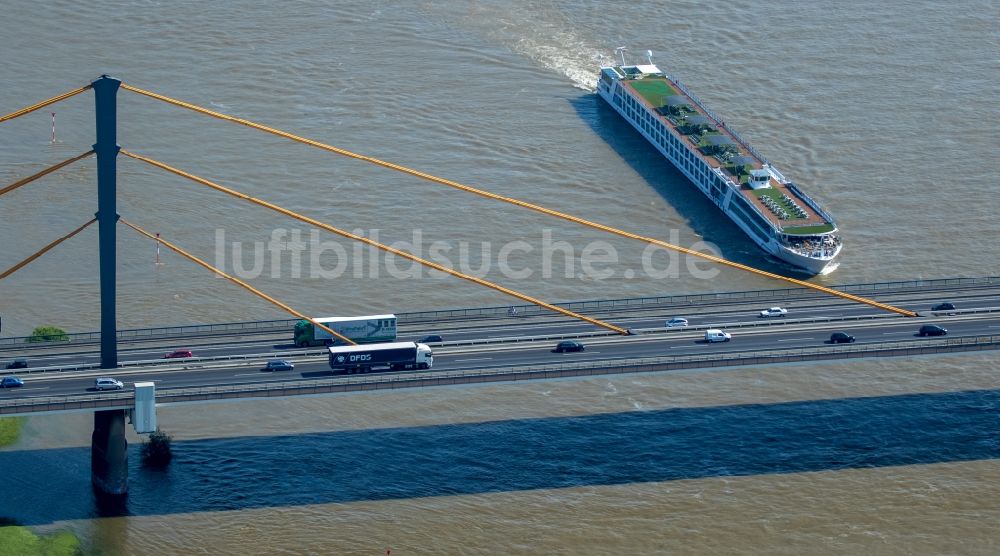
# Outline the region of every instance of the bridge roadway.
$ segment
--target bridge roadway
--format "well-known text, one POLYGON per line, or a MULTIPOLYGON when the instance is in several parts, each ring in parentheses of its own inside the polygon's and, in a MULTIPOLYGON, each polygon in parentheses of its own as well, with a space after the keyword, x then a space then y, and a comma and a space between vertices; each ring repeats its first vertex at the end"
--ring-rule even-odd
MULTIPOLYGON (((884 315, 882 311, 865 305, 823 298, 782 302, 745 300, 719 305, 688 307, 683 309, 654 307, 596 311, 589 313, 624 327, 641 329, 663 327, 667 319, 678 315, 687 318, 692 326, 705 326, 723 323, 747 323, 757 321, 759 310, 778 303, 789 310, 788 318, 836 318, 884 315)), ((524 318, 480 320, 473 319, 399 326, 399 340, 416 340, 428 334, 442 335, 446 346, 453 342, 505 337, 569 335, 595 331, 593 326, 545 313, 524 318)), ((266 353, 279 357, 286 352, 299 349, 291 344, 291 328, 280 333, 252 334, 202 338, 194 337, 166 339, 120 346, 119 361, 139 361, 162 358, 165 353, 177 349, 192 349, 197 357, 211 357, 266 353)), ((953 301, 959 309, 1000 307, 1000 288, 983 288, 979 287, 945 292, 920 292, 877 296, 880 300, 924 314, 930 313, 931 306, 942 300, 953 301)), ((21 351, 9 349, 2 352, 3 361, 18 357, 27 357, 32 367, 80 365, 99 362, 100 357, 95 345, 75 346, 65 345, 42 350, 34 349, 21 351)), ((985 329, 980 334, 989 334, 997 331, 985 329)))
MULTIPOLYGON (((732 328, 733 340, 727 343, 706 344, 701 331, 682 329, 628 337, 606 336, 583 340, 587 348, 584 352, 556 354, 551 351, 555 341, 436 348, 434 371, 475 370, 567 362, 609 362, 667 355, 718 354, 800 347, 823 347, 833 331, 845 331, 857 337, 855 346, 903 341, 916 345, 929 340, 915 336, 919 325, 932 322, 948 327, 950 338, 969 336, 1000 335, 1000 312, 992 312, 925 318, 890 317, 882 319, 816 323, 787 323, 755 328, 732 328)), ((24 375, 25 384, 22 388, 0 392, 0 396, 8 398, 43 397, 92 393, 93 376, 115 376, 127 383, 152 380, 160 388, 196 387, 305 380, 332 377, 325 356, 311 356, 296 360, 296 370, 285 372, 263 372, 261 362, 218 362, 198 364, 188 363, 190 368, 182 368, 184 361, 165 367, 140 367, 110 371, 99 370, 54 374, 24 375)))

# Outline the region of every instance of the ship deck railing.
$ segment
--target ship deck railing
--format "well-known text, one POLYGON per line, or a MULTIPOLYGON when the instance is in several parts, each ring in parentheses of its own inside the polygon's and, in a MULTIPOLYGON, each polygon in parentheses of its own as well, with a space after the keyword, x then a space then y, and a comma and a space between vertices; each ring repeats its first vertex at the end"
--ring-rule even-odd
MULTIPOLYGON (((745 148, 764 165, 771 166, 767 159, 758 152, 745 140, 735 131, 727 127, 722 119, 720 118, 710 109, 693 93, 689 90, 678 80, 665 74, 666 78, 674 84, 700 108, 722 128, 726 129, 733 138, 745 148)), ((780 181, 784 181, 782 176, 780 181)))
POLYGON ((793 243, 782 241, 781 245, 786 248, 801 255, 812 257, 831 257, 835 254, 842 243, 841 238, 828 236, 821 240, 804 240, 793 243))
POLYGON ((798 186, 791 182, 786 182, 784 185, 793 193, 801 199, 820 216, 833 225, 834 221, 831 216, 810 197, 798 188, 798 186))
POLYGON ((768 163, 767 168, 772 175, 776 178, 779 183, 786 184, 789 182, 783 175, 783 174, 774 167, 768 163))

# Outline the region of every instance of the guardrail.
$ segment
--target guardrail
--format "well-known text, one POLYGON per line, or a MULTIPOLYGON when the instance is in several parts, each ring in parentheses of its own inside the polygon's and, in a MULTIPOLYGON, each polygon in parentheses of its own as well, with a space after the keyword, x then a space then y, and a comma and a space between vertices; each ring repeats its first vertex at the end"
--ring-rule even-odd
MULTIPOLYGON (((474 370, 448 371, 423 371, 389 375, 353 375, 329 378, 234 385, 157 389, 157 403, 181 403, 232 398, 289 396, 293 395, 348 392, 507 381, 528 380, 718 367, 881 356, 917 355, 960 351, 1000 349, 1000 335, 980 336, 920 341, 899 341, 874 344, 842 344, 819 347, 774 349, 732 353, 665 356, 603 362, 566 363, 474 370)), ((132 405, 132 394, 128 392, 39 397, 0 400, 0 415, 48 411, 126 408, 132 405)))
MULTIPOLYGON (((119 362, 117 369, 104 369, 107 372, 138 367, 160 367, 164 366, 197 367, 209 364, 230 361, 248 361, 278 359, 279 358, 288 359, 297 357, 324 356, 328 355, 328 351, 324 350, 300 351, 293 351, 278 353, 271 352, 263 353, 167 359, 140 360, 119 362)), ((19 369, 13 371, 19 376, 80 371, 101 370, 100 362, 76 365, 42 367, 19 369)))
MULTIPOLYGON (((555 305, 574 311, 621 309, 632 309, 660 305, 664 306, 727 301, 768 300, 789 300, 818 297, 824 295, 807 288, 774 289, 629 298, 565 302, 555 305)), ((238 333, 290 332, 298 319, 270 320, 118 330, 119 341, 130 341, 162 338, 219 335, 238 333)), ((853 294, 882 294, 908 290, 1000 285, 1000 276, 894 281, 840 285, 830 288, 853 294)), ((511 307, 515 308, 518 316, 534 316, 548 311, 534 305, 510 305, 475 308, 453 309, 396 313, 400 325, 428 323, 445 320, 477 318, 506 318, 511 307)), ((27 337, 0 337, 0 349, 43 347, 73 343, 80 344, 99 341, 100 332, 67 333, 70 341, 29 343, 27 337)))
MULTIPOLYGON (((906 319, 898 314, 879 314, 830 317, 789 318, 785 317, 760 318, 756 320, 677 327, 630 328, 633 335, 640 335, 672 332, 688 332, 719 328, 727 330, 801 324, 825 324, 837 322, 850 322, 895 319, 906 319)), ((230 361, 255 361, 281 358, 285 359, 326 356, 329 352, 324 348, 320 349, 242 354, 174 359, 141 360, 120 362, 117 368, 124 369, 138 367, 155 367, 171 365, 192 366, 230 361)), ((619 337, 617 333, 605 330, 527 336, 514 336, 450 341, 427 344, 434 348, 461 347, 510 344, 602 337, 619 337)), ((17 374, 26 375, 45 373, 57 373, 100 369, 100 363, 78 365, 41 367, 16 370, 17 374)), ((947 311, 952 315, 990 313, 1000 311, 999 307, 947 311)))
MULTIPOLYGON (((752 290, 748 291, 693 294, 573 302, 558 304, 563 307, 574 311, 660 305, 680 305, 696 303, 728 301, 754 301, 787 300, 806 298, 820 298, 826 295, 807 288, 787 288, 783 289, 752 290)), ((832 289, 855 294, 881 294, 920 289, 926 289, 1000 285, 1000 277, 984 277, 980 278, 959 278, 923 280, 892 281, 831 286, 832 289)), ((518 306, 518 312, 523 314, 540 313, 544 310, 535 306, 518 306)))

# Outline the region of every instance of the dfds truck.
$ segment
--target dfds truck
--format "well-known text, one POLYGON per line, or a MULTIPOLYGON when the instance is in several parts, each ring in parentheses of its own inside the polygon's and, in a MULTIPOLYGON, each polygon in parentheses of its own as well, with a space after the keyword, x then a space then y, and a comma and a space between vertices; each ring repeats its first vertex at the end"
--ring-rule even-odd
POLYGON ((344 346, 337 346, 329 347, 329 364, 331 369, 338 374, 345 373, 367 373, 379 368, 393 370, 416 369, 430 369, 433 364, 433 356, 431 348, 425 344, 410 342, 394 342, 372 345, 344 346))

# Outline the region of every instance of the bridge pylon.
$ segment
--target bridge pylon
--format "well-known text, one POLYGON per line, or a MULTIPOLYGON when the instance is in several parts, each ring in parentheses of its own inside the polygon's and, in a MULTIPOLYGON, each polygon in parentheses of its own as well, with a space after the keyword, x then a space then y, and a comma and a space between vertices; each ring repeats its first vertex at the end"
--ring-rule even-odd
POLYGON ((116 137, 117 114, 116 97, 121 81, 105 75, 92 82, 92 87, 95 93, 96 139, 94 150, 97 159, 98 209, 96 215, 99 226, 99 246, 101 325, 101 369, 112 369, 117 367, 116 298, 116 224, 119 217, 116 205, 116 168, 117 156, 120 149, 116 137))

